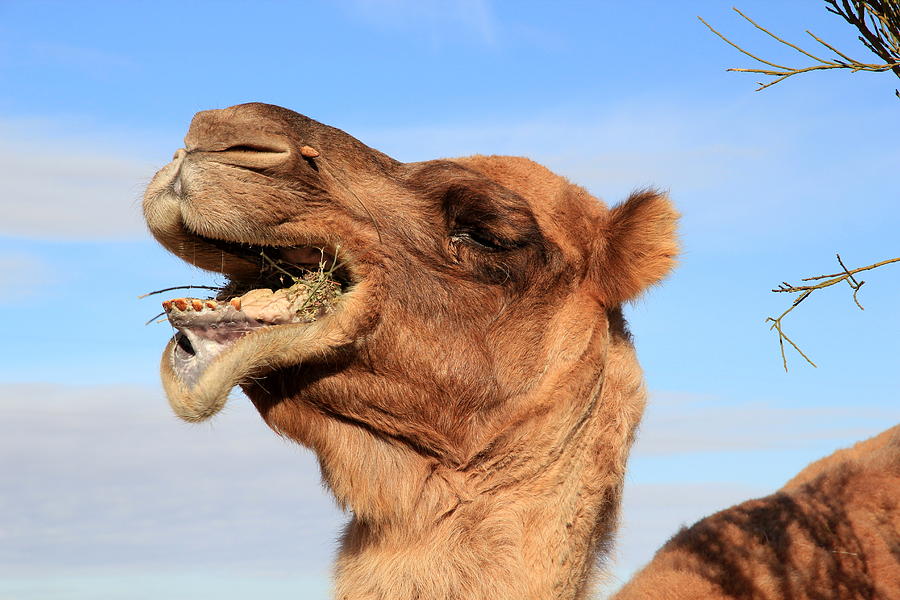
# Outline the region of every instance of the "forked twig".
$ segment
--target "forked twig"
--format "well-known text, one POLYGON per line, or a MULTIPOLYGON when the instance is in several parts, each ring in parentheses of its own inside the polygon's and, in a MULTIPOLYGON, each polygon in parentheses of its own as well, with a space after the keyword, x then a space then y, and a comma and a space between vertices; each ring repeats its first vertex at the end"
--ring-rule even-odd
POLYGON ((778 334, 781 354, 785 371, 788 371, 784 342, 785 340, 813 367, 817 366, 783 331, 782 322, 783 318, 792 311, 815 291, 829 287, 846 281, 853 291, 853 300, 860 310, 865 310, 857 298, 859 289, 866 283, 856 279, 855 274, 877 268, 893 263, 900 262, 900 257, 885 260, 866 266, 850 270, 845 265, 839 254, 836 254, 837 260, 843 270, 842 272, 805 278, 801 281, 810 282, 818 281, 814 284, 795 286, 787 282, 783 282, 776 288, 770 291, 778 293, 795 293, 800 294, 794 300, 789 308, 777 317, 767 317, 765 322, 771 322, 770 330, 775 330, 778 334))

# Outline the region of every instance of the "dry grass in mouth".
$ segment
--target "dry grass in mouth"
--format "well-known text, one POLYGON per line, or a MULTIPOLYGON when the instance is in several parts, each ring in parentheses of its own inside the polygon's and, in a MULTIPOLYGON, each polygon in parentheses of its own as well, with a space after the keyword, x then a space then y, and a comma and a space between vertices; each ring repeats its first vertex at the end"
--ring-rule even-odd
MULTIPOLYGON (((248 301, 259 296, 281 297, 289 301, 291 312, 294 316, 291 322, 311 322, 333 311, 344 291, 344 285, 336 276, 336 272, 343 266, 338 261, 338 247, 332 257, 326 258, 326 253, 322 250, 322 258, 317 267, 312 269, 268 256, 263 248, 258 251, 261 260, 259 277, 252 281, 233 281, 223 286, 208 286, 198 285, 176 286, 154 291, 141 295, 138 299, 170 291, 182 289, 204 289, 217 291, 215 298, 207 297, 206 300, 228 301, 242 298, 248 301)), ((165 312, 155 316, 146 323, 163 322, 168 319, 159 319, 165 312)))
MULTIPOLYGON (((286 296, 291 303, 292 311, 300 321, 311 322, 333 310, 343 292, 343 285, 335 278, 335 273, 340 267, 336 248, 334 257, 327 261, 324 252, 316 270, 312 270, 271 258, 261 249, 260 254, 270 268, 280 273, 279 279, 289 278, 290 285, 284 288, 286 296)), ((276 295, 281 290, 274 290, 276 295)))

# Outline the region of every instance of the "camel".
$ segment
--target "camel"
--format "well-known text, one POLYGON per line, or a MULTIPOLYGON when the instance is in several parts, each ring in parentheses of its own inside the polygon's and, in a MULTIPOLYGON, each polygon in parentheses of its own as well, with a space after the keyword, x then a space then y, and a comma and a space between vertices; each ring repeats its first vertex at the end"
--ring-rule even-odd
POLYGON ((189 421, 205 420, 222 408, 232 387, 240 385, 271 429, 314 450, 324 480, 340 504, 352 512, 335 565, 335 597, 355 600, 585 598, 592 584, 596 559, 612 541, 627 455, 645 400, 642 375, 619 307, 668 274, 677 255, 676 212, 665 195, 645 189, 611 210, 580 188, 527 159, 484 156, 403 164, 365 145, 345 133, 280 107, 256 103, 197 113, 174 160, 156 174, 145 193, 144 210, 150 231, 164 247, 195 266, 225 274, 233 283, 216 299, 176 299, 164 305, 179 333, 162 352, 162 383, 175 413, 189 421), (342 291, 338 304, 313 322, 296 322, 277 307, 241 304, 257 288, 281 288, 280 272, 259 266, 266 257, 284 270, 316 261, 332 264, 342 291))
POLYGON ((352 513, 335 564, 335 597, 342 600, 583 599, 589 596, 614 537, 627 458, 646 399, 643 378, 620 307, 668 275, 678 254, 675 210, 664 193, 642 189, 612 209, 572 183, 525 158, 489 156, 401 163, 342 132, 282 107, 255 103, 197 113, 174 159, 156 174, 145 193, 144 212, 151 233, 163 246, 190 264, 225 275, 230 282, 213 298, 178 298, 162 303, 177 333, 163 351, 160 376, 173 411, 186 421, 203 421, 223 408, 232 389, 239 385, 273 431, 314 450, 324 481, 340 505, 352 513))
POLYGON ((812 463, 774 494, 723 510, 675 534, 657 553, 654 558, 615 595, 612 600, 737 600, 900 599, 900 424, 872 438, 812 463))

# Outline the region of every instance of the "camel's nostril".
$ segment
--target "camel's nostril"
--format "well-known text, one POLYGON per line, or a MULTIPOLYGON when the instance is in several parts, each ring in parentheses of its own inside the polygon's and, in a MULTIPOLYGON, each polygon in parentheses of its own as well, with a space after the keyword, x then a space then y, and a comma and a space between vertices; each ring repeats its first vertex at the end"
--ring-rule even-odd
POLYGON ((270 153, 282 153, 287 151, 287 149, 283 148, 268 147, 257 144, 248 144, 238 144, 227 147, 222 150, 217 150, 217 152, 247 152, 270 153))
POLYGON ((291 147, 285 142, 277 137, 260 135, 258 139, 247 139, 243 136, 236 140, 230 139, 225 135, 219 136, 209 135, 194 146, 191 152, 203 154, 206 160, 252 169, 269 168, 276 167, 288 161, 292 155, 291 147))

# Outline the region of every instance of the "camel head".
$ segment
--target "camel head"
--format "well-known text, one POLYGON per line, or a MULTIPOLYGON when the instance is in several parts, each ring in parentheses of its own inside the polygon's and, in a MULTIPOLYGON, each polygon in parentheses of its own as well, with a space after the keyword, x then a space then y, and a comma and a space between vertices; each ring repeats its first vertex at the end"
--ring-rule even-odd
MULTIPOLYGON (((441 515, 479 504, 480 494, 497 495, 506 481, 535 480, 553 457, 578 453, 576 470, 585 481, 612 468, 619 473, 643 404, 640 377, 618 307, 667 275, 676 256, 675 213, 664 195, 643 190, 611 210, 577 186, 524 158, 480 156, 402 164, 342 132, 284 108, 256 103, 197 113, 174 160, 158 172, 145 194, 144 211, 151 233, 166 248, 191 264, 223 274, 229 281, 216 298, 181 298, 163 303, 177 334, 162 353, 162 380, 173 410, 185 420, 200 421, 221 410, 231 390, 240 385, 272 428, 316 451, 327 484, 362 524, 410 523, 423 514, 441 515)), ((350 557, 370 532, 348 531, 344 553, 350 557)))

